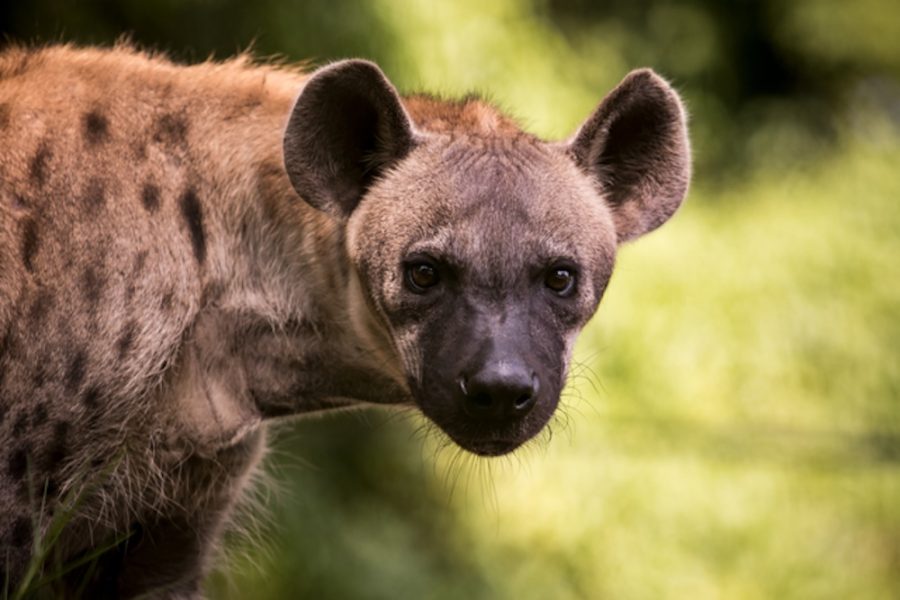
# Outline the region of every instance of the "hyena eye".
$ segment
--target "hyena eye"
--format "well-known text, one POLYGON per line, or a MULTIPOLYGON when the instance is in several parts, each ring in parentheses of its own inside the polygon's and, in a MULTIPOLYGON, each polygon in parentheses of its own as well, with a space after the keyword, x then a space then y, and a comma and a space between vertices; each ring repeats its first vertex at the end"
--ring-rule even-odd
POLYGON ((569 297, 574 293, 576 282, 576 276, 575 271, 567 267, 552 267, 546 273, 544 279, 545 286, 561 297, 569 297))
POLYGON ((407 288, 412 292, 420 294, 424 293, 439 282, 439 275, 435 266, 429 262, 423 261, 419 261, 406 266, 405 277, 407 288))

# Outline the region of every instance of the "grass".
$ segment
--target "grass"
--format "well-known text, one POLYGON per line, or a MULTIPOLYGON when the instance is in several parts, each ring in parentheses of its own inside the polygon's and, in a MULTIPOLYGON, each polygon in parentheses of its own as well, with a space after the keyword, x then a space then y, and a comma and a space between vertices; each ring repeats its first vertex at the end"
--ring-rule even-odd
POLYGON ((57 500, 47 496, 47 482, 41 487, 39 498, 32 480, 30 464, 28 471, 30 505, 36 507, 33 516, 33 536, 31 557, 14 588, 5 576, 0 584, 0 600, 37 600, 62 597, 83 598, 86 594, 85 590, 98 566, 103 554, 126 542, 134 533, 130 531, 120 534, 73 559, 65 558, 59 552, 60 537, 86 502, 90 499, 122 459, 121 455, 113 458, 105 468, 75 478, 79 483, 57 500), (64 585, 63 579, 77 571, 78 577, 64 585), (76 589, 70 589, 71 584, 76 584, 76 589))
POLYGON ((550 443, 531 448, 522 457, 488 462, 466 460, 412 434, 418 423, 376 415, 300 423, 278 442, 269 467, 280 474, 282 495, 272 500, 270 522, 259 541, 233 544, 233 560, 210 580, 215 598, 317 596, 340 598, 708 598, 894 598, 900 591, 900 186, 900 146, 890 141, 879 144, 849 143, 842 153, 803 171, 761 174, 727 190, 695 190, 691 201, 669 226, 622 251, 615 279, 598 314, 580 340, 565 412, 550 443))

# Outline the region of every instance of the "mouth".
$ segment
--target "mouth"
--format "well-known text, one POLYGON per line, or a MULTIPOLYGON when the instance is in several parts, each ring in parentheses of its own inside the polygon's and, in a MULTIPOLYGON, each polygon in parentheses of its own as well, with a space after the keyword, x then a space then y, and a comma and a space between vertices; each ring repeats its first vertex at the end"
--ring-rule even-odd
POLYGON ((539 434, 552 416, 556 403, 548 399, 538 402, 536 409, 523 416, 514 418, 474 418, 463 410, 457 401, 435 401, 436 396, 427 396, 425 401, 418 403, 422 413, 459 447, 464 450, 481 457, 497 457, 511 453, 539 434))
POLYGON ((460 443, 461 447, 479 456, 486 457, 497 457, 510 453, 519 447, 520 443, 516 441, 500 440, 491 440, 489 441, 474 441, 467 444, 460 443))

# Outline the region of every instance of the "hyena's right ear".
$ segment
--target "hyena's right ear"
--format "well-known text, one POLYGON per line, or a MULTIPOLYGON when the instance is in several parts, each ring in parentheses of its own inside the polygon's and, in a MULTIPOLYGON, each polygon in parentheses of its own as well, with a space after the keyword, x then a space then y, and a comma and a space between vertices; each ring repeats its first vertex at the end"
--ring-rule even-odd
POLYGON ((306 202, 341 219, 348 217, 373 181, 410 152, 415 142, 413 127, 395 89, 376 65, 365 60, 346 60, 319 69, 308 80, 295 103, 284 136, 284 155, 286 170, 295 189, 306 202))

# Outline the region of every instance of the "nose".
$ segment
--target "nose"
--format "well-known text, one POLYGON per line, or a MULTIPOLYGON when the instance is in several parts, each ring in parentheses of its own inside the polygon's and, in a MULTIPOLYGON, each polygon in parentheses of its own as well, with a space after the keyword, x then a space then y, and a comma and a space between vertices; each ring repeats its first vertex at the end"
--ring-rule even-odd
POLYGON ((494 362, 483 366, 480 370, 470 377, 463 376, 458 380, 463 396, 463 409, 468 416, 480 420, 501 420, 519 418, 527 414, 534 406, 539 388, 539 380, 536 374, 523 363, 505 362, 494 362))

